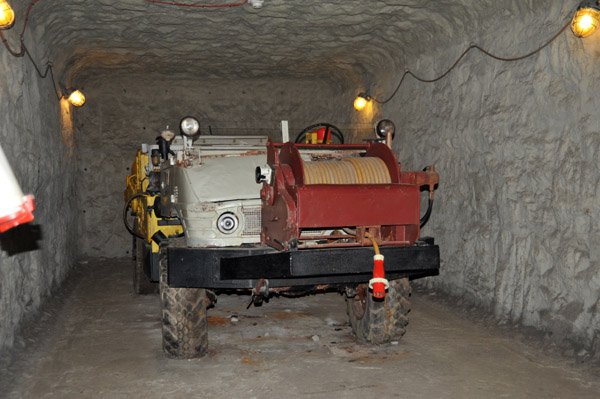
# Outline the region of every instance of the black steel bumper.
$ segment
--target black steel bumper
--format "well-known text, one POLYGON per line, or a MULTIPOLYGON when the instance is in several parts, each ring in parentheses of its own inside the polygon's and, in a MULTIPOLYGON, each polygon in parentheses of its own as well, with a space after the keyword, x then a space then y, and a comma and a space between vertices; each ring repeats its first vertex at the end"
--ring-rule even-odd
MULTIPOLYGON (((249 248, 179 248, 169 247, 168 252, 168 273, 169 285, 175 287, 225 289, 251 288, 256 286, 256 282, 261 279, 268 279, 270 288, 323 285, 340 285, 367 282, 372 276, 374 250, 370 247, 314 249, 315 250, 277 251, 267 247, 249 248)), ((433 244, 433 238, 411 246, 382 247, 381 252, 385 257, 385 272, 388 279, 407 277, 413 278, 437 275, 440 267, 439 247, 433 244)))

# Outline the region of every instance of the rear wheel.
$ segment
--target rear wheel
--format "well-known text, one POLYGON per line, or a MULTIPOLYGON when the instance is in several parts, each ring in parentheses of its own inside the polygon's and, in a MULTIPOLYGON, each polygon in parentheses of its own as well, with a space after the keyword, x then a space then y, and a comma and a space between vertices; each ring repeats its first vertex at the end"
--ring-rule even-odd
POLYGON ((135 252, 135 261, 133 275, 133 282, 134 292, 137 294, 144 295, 153 294, 158 292, 158 284, 151 281, 149 277, 146 274, 144 268, 144 241, 136 236, 134 239, 135 252))
POLYGON ((410 310, 410 302, 411 288, 407 277, 396 280, 390 281, 390 286, 383 300, 375 300, 365 284, 359 286, 354 297, 346 298, 348 316, 354 334, 361 341, 374 344, 381 344, 399 340, 405 334, 408 323, 408 314, 410 310))
POLYGON ((163 350, 172 358, 197 358, 206 354, 208 346, 207 323, 207 303, 206 290, 197 288, 173 288, 168 285, 167 273, 168 269, 166 247, 161 247, 159 255, 160 287, 160 293, 162 305, 162 320, 163 350))

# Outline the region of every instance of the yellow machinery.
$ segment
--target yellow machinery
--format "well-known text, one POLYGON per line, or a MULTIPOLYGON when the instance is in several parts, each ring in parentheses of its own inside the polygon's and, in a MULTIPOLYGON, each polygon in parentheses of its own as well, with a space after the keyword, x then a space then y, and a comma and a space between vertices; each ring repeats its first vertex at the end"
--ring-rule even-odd
POLYGON ((158 187, 153 187, 160 174, 160 168, 149 162, 149 154, 138 150, 135 160, 132 165, 130 174, 126 179, 126 189, 124 193, 124 198, 126 203, 123 214, 126 227, 134 237, 134 249, 133 253, 136 260, 136 267, 134 285, 136 292, 141 294, 156 290, 154 286, 143 282, 147 279, 154 282, 158 281, 158 259, 159 245, 151 239, 155 234, 160 233, 167 237, 179 236, 184 233, 178 219, 165 219, 158 216, 154 208, 155 204, 160 202, 158 187), (127 221, 127 213, 129 209, 135 217, 132 227, 127 221))

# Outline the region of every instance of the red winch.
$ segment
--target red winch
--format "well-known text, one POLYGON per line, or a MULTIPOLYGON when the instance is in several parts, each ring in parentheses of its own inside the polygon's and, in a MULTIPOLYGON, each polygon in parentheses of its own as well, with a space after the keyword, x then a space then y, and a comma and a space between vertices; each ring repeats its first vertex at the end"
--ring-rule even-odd
POLYGON ((420 187, 428 186, 432 192, 440 178, 432 166, 421 172, 401 172, 400 166, 391 150, 383 143, 360 145, 309 145, 288 143, 280 144, 269 142, 267 146, 267 156, 270 178, 264 181, 261 193, 262 204, 262 242, 280 250, 295 248, 355 246, 371 246, 371 240, 365 236, 368 231, 380 245, 411 245, 418 239, 420 227, 420 187), (316 230, 330 234, 314 234, 316 230))
MULTIPOLYGON (((267 146, 267 165, 260 170, 263 186, 261 191, 262 207, 262 243, 280 250, 300 250, 310 248, 412 245, 418 239, 420 231, 420 188, 426 186, 432 193, 440 178, 432 165, 419 172, 402 172, 401 167, 390 148, 382 143, 369 143, 365 145, 317 145, 269 142, 267 146)), ((383 260, 381 259, 381 273, 383 273, 383 260)))

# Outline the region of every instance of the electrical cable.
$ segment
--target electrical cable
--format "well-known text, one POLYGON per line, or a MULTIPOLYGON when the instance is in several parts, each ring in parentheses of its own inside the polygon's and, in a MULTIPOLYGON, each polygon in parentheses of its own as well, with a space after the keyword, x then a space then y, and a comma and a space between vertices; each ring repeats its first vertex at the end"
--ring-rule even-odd
MULTIPOLYGON (((221 8, 241 6, 247 4, 249 0, 244 0, 240 2, 236 3, 227 4, 213 5, 189 4, 185 3, 180 3, 167 1, 153 0, 144 0, 144 1, 152 3, 167 5, 178 6, 192 7, 205 8, 221 8)), ((35 0, 38 1, 40 0, 35 0)))
POLYGON ((22 41, 23 36, 24 36, 27 25, 30 12, 32 8, 39 0, 33 0, 30 4, 26 13, 24 21, 24 24, 20 37, 22 41))
POLYGON ((59 89, 57 89, 56 81, 53 72, 52 64, 49 60, 46 64, 46 68, 44 72, 42 72, 24 43, 24 36, 28 22, 29 15, 32 8, 39 0, 33 0, 30 4, 25 17, 22 31, 19 37, 21 45, 18 52, 12 49, 0 29, 0 38, 8 51, 13 56, 19 58, 27 54, 27 57, 31 62, 40 78, 45 79, 50 74, 54 90, 58 100, 60 100, 63 96, 59 89))
POLYGON ((512 62, 524 59, 534 55, 549 45, 561 35, 570 25, 572 21, 570 21, 563 27, 549 40, 540 47, 524 55, 516 57, 507 58, 498 56, 493 54, 477 45, 472 44, 463 52, 449 69, 438 77, 431 79, 425 79, 416 75, 408 69, 405 71, 399 83, 389 98, 385 100, 379 100, 373 96, 369 98, 380 104, 384 104, 390 101, 395 96, 402 85, 407 75, 409 75, 421 82, 428 83, 432 83, 440 80, 447 76, 460 62, 465 57, 469 51, 476 49, 488 56, 494 59, 505 62, 512 62))
POLYGON ((420 228, 423 228, 428 221, 430 217, 432 212, 433 201, 434 200, 430 199, 428 201, 428 207, 426 213, 420 219, 420 228))
POLYGON ((375 238, 371 233, 367 232, 365 232, 365 237, 371 240, 376 255, 380 255, 380 251, 379 246, 375 238))
MULTIPOLYGON (((0 30, 0 35, 5 46, 8 50, 10 54, 16 57, 22 57, 27 50, 24 47, 23 39, 26 29, 28 22, 29 15, 32 8, 39 0, 33 0, 30 4, 27 11, 25 16, 23 28, 19 37, 21 43, 21 47, 18 53, 10 48, 9 44, 4 37, 0 30)), ((31 59, 31 56, 28 57, 31 59)), ((36 69, 38 69, 36 65, 36 69)))
POLYGON ((47 63, 45 71, 42 73, 39 67, 38 67, 26 46, 22 42, 22 50, 28 57, 32 63, 38 75, 43 79, 47 77, 48 73, 52 71, 52 66, 50 62, 47 63))
POLYGON ((0 37, 4 45, 10 54, 15 57, 24 57, 24 52, 23 45, 21 42, 21 47, 18 52, 12 49, 3 34, 2 30, 0 30, 0 37))
POLYGON ((146 195, 145 193, 137 193, 129 198, 125 205, 123 209, 123 221, 126 228, 130 234, 137 237, 142 239, 146 239, 146 237, 145 237, 138 232, 137 232, 128 224, 127 219, 127 212, 130 207, 132 201, 137 198, 146 195))

